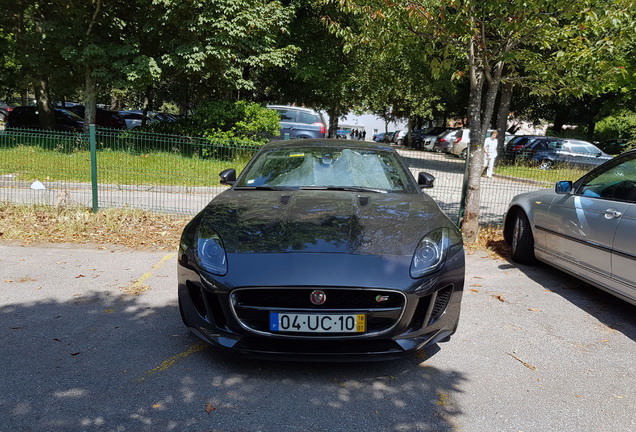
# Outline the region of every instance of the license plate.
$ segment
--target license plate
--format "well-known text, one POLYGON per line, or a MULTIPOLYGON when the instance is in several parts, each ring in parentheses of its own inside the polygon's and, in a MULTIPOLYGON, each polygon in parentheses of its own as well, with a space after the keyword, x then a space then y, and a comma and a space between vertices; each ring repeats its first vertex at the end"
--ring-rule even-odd
POLYGON ((347 314, 343 315, 337 314, 305 314, 283 313, 271 313, 270 314, 270 331, 321 333, 362 333, 366 331, 366 314, 347 314))

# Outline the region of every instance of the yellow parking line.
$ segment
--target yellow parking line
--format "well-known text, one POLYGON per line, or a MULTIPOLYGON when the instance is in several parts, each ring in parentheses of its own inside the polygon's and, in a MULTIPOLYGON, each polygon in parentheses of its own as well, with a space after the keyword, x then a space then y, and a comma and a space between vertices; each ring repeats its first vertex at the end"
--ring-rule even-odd
MULTIPOLYGON (((152 271, 146 273, 139 278, 133 283, 129 286, 120 288, 121 291, 127 294, 134 295, 138 295, 145 291, 150 289, 149 285, 144 285, 144 282, 151 277, 154 272, 152 271)), ((164 263, 174 257, 177 253, 172 253, 165 256, 156 264, 152 266, 152 270, 156 270, 162 267, 164 263)))
POLYGON ((148 376, 156 373, 165 371, 174 365, 176 361, 187 357, 195 353, 203 350, 208 347, 208 343, 201 343, 191 347, 186 351, 173 356, 166 360, 162 362, 156 367, 152 369, 145 372, 141 378, 134 380, 134 382, 138 383, 144 381, 146 378, 148 376))

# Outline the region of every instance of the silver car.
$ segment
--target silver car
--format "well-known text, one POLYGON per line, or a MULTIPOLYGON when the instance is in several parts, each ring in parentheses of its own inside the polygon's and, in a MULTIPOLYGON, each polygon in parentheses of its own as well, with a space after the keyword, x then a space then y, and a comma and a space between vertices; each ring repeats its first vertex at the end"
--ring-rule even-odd
POLYGON ((554 190, 544 190, 520 194, 513 198, 504 217, 504 238, 511 247, 513 260, 522 263, 531 263, 537 260, 544 262, 636 305, 636 150, 631 150, 596 168, 575 182, 561 181, 557 183, 554 190))

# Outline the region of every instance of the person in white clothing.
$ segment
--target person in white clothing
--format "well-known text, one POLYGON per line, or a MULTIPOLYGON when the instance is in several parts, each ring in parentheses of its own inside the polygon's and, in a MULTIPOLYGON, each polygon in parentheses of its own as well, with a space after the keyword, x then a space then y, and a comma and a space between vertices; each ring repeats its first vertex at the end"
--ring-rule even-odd
POLYGON ((483 166, 485 171, 488 178, 492 178, 494 167, 494 163, 497 156, 497 152, 498 140, 497 141, 498 131, 493 131, 488 138, 487 137, 484 143, 484 159, 483 166))

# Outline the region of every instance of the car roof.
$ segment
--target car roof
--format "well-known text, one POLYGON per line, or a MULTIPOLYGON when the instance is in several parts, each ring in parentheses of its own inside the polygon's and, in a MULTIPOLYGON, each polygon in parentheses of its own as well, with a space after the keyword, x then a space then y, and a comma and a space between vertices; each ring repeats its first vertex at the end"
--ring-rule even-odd
POLYGON ((567 139, 566 141, 570 143, 576 144, 593 145, 591 142, 578 139, 567 139))
POLYGON ((382 151, 395 151, 390 145, 369 141, 346 140, 338 139, 298 139, 294 140, 271 141, 262 148, 267 150, 272 149, 294 149, 312 147, 323 147, 335 149, 361 149, 359 150, 372 149, 382 151))
POLYGON ((284 105, 268 105, 265 107, 273 109, 290 109, 304 111, 313 113, 316 112, 314 109, 305 107, 301 107, 284 105))

